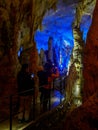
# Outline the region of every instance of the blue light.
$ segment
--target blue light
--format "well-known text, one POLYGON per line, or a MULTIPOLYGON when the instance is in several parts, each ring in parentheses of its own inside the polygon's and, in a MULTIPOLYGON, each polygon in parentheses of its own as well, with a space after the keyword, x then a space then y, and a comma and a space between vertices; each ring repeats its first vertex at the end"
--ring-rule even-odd
POLYGON ((51 105, 52 109, 53 108, 59 105, 62 100, 63 102, 64 98, 64 93, 61 93, 59 90, 60 88, 59 87, 57 88, 58 90, 55 90, 52 97, 51 98, 52 107, 51 105))
POLYGON ((21 54, 23 50, 23 49, 22 45, 18 51, 18 56, 19 58, 21 54))
POLYGON ((42 23, 43 25, 43 29, 42 31, 38 30, 36 31, 35 35, 35 39, 38 51, 40 53, 41 48, 45 49, 44 50, 44 51, 48 50, 48 41, 49 37, 53 36, 53 48, 55 48, 55 51, 54 49, 56 56, 55 54, 56 59, 56 63, 57 65, 60 69, 61 71, 61 66, 60 66, 62 63, 62 70, 68 66, 68 62, 70 59, 71 52, 73 47, 73 38, 71 25, 73 21, 73 18, 71 17, 65 18, 67 17, 59 18, 55 18, 58 16, 54 16, 50 18, 49 21, 45 18, 47 17, 44 18, 42 23), (68 49, 67 51, 67 47, 69 47, 68 49), (61 56, 60 58, 60 54, 61 52, 61 56), (61 59, 61 64, 60 62, 61 59), (57 20, 54 20, 55 19, 57 20))
POLYGON ((80 26, 81 30, 83 33, 83 39, 86 43, 87 34, 89 30, 89 28, 91 24, 92 20, 90 15, 84 15, 82 18, 80 26))
MULTIPOLYGON (((35 40, 39 54, 42 47, 44 50, 44 51, 48 50, 48 41, 49 37, 53 37, 53 46, 55 54, 56 62, 57 66, 61 69, 67 69, 68 67, 68 65, 72 51, 74 43, 73 38, 73 33, 72 26, 75 19, 75 14, 74 10, 75 8, 74 6, 68 7, 65 8, 63 4, 62 7, 55 12, 54 12, 51 10, 50 12, 46 13, 45 17, 43 19, 42 24, 43 30, 37 30, 35 33, 35 40), (65 14, 64 12, 65 10, 65 14)), ((80 27, 83 32, 83 39, 86 40, 88 30, 91 23, 91 20, 89 16, 88 17, 86 16, 88 18, 83 17, 82 20, 80 27)))

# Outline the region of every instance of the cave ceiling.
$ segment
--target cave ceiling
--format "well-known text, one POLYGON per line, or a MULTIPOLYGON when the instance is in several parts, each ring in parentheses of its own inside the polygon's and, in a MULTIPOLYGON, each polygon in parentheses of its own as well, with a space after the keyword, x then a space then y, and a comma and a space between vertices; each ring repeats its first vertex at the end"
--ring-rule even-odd
POLYGON ((92 13, 94 8, 95 2, 95 0, 83 0, 85 1, 77 0, 58 0, 55 12, 53 9, 52 11, 52 9, 47 12, 46 13, 43 19, 42 24, 42 30, 38 29, 35 34, 35 39, 37 46, 38 52, 42 48, 45 50, 47 50, 47 44, 49 37, 51 37, 52 36, 54 40, 54 45, 56 44, 61 45, 63 42, 65 45, 69 45, 72 49, 73 45, 73 36, 72 29, 73 25, 78 24, 81 30, 83 33, 83 40, 86 41, 87 33, 91 24, 92 17, 92 13), (76 8, 78 9, 76 13, 76 8), (78 23, 77 22, 78 20, 78 23))

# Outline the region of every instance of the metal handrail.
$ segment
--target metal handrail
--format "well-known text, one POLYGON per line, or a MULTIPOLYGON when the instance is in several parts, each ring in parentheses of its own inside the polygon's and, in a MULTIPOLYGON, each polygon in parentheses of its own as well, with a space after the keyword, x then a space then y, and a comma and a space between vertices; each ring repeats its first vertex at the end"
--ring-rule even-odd
MULTIPOLYGON (((18 97, 19 95, 25 93, 29 92, 30 91, 35 91, 34 87, 33 89, 31 89, 24 91, 20 93, 12 94, 14 95, 4 96, 2 97, 3 99, 8 98, 9 100, 9 105, 8 103, 10 112, 9 117, 4 120, 1 120, 0 123, 1 123, 6 120, 10 119, 10 123, 9 121, 10 125, 10 130, 12 130, 12 120, 13 116, 18 114, 18 112, 13 113, 13 99, 15 95, 18 99, 18 97)), ((35 109, 36 108, 34 108, 36 104, 35 103, 35 96, 34 94, 33 96, 33 113, 34 115, 33 120, 35 120, 35 111, 34 113, 35 109)), ((56 79, 55 81, 59 81, 60 85, 59 83, 60 90, 59 90, 60 92, 62 88, 62 77, 59 77, 58 80, 56 79)), ((60 98, 60 104, 62 101, 60 96, 60 98)), ((56 86, 53 86, 53 90, 54 88, 56 86)), ((43 86, 38 87, 40 88, 43 86)), ((33 93, 35 94, 35 92, 33 93)), ((63 79, 64 80, 64 77, 63 79)), ((64 82, 65 82, 66 81, 64 81, 64 82)))

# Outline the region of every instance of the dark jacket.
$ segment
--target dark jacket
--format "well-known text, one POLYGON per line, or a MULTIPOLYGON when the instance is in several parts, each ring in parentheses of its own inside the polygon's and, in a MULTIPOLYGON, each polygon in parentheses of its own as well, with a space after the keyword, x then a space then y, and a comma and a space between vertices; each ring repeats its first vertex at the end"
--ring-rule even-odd
POLYGON ((34 79, 31 79, 31 75, 28 73, 21 70, 18 74, 17 76, 18 90, 19 95, 23 95, 27 96, 28 95, 32 95, 34 92, 34 79), (24 91, 28 91, 26 92, 24 94, 24 91), (29 92, 29 90, 30 90, 30 91, 29 92))
POLYGON ((39 70, 37 74, 39 78, 39 91, 41 91, 44 85, 48 84, 48 75, 45 71, 41 70, 40 72, 39 70))

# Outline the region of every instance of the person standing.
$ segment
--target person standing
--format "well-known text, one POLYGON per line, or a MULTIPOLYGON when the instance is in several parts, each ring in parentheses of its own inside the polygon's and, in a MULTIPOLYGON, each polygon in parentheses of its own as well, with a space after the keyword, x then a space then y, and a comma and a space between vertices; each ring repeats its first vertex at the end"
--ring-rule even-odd
POLYGON ((49 109, 50 111, 51 103, 51 89, 53 88, 52 84, 54 79, 59 77, 59 72, 57 67, 55 67, 55 72, 54 70, 53 72, 54 68, 53 69, 54 65, 53 67, 52 64, 48 63, 46 63, 44 67, 44 72, 45 70, 44 77, 46 78, 45 85, 43 87, 43 93, 44 97, 43 95, 44 99, 43 106, 43 110, 46 111, 49 107, 49 109), (48 108, 46 107, 48 106, 48 108), (49 106, 48 105, 49 104, 49 106))
POLYGON ((24 120, 25 122, 29 121, 30 117, 31 104, 34 92, 34 80, 31 76, 31 74, 29 74, 29 68, 28 64, 23 64, 22 67, 17 76, 18 90, 20 101, 19 106, 19 110, 18 119, 19 123, 22 123, 24 120))
POLYGON ((39 85, 40 99, 40 104, 44 103, 43 102, 43 96, 44 90, 43 92, 43 87, 45 84, 45 78, 46 78, 44 74, 45 73, 43 67, 41 65, 37 73, 37 74, 39 81, 39 85))

